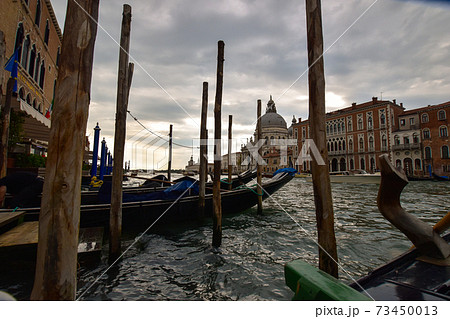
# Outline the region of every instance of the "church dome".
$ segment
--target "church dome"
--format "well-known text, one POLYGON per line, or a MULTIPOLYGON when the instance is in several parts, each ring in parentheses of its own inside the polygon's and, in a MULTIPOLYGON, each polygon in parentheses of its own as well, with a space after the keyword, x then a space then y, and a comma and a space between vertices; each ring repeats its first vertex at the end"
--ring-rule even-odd
POLYGON ((270 96, 270 99, 267 104, 266 112, 261 118, 261 124, 262 128, 265 128, 274 127, 287 129, 287 124, 283 117, 276 112, 276 107, 274 101, 272 100, 272 96, 270 96))
POLYGON ((277 127, 281 127, 285 129, 287 128, 287 124, 285 120, 284 120, 282 116, 276 113, 265 113, 261 118, 261 124, 262 128, 277 127))

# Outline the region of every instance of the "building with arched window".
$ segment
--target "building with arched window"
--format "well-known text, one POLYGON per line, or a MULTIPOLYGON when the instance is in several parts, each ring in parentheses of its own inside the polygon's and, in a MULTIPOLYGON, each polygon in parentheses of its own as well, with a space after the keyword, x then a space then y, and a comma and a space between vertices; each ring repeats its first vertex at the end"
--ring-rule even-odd
MULTIPOLYGON (((57 60, 62 40, 62 35, 50 0, 38 0, 20 1, 6 0, 2 2, 0 13, 0 31, 4 33, 6 48, 6 59, 12 56, 17 49, 18 55, 18 63, 17 90, 14 94, 12 109, 22 111, 26 114, 23 126, 24 132, 23 142, 15 151, 28 153, 45 154, 47 148, 51 123, 51 113, 54 94, 54 84, 58 75, 57 60)), ((4 88, 10 75, 5 70, 5 74, 1 81, 4 88)))
MULTIPOLYGON (((354 103, 349 107, 332 112, 326 114, 326 132, 329 166, 329 171, 348 171, 364 169, 374 173, 379 170, 377 162, 378 157, 384 153, 392 154, 392 150, 393 132, 398 130, 398 116, 404 112, 403 104, 398 105, 395 100, 391 101, 382 101, 374 96, 371 101, 359 104, 354 103)), ((309 121, 300 121, 292 125, 293 129, 299 132, 297 149, 301 151, 304 141, 309 135, 309 121)), ((310 170, 309 162, 304 165, 297 165, 296 170, 310 170)), ((298 153, 294 153, 294 158, 297 159, 298 153)))

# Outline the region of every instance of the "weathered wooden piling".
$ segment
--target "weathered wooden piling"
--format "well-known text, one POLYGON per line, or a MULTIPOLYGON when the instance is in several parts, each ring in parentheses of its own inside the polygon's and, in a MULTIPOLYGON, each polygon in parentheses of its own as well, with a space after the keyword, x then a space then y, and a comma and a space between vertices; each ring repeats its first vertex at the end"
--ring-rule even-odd
POLYGON ((168 171, 167 175, 168 181, 171 181, 171 176, 172 160, 172 156, 173 138, 173 126, 171 123, 169 131, 169 152, 168 167, 168 171))
MULTIPOLYGON (((11 77, 10 77, 7 83, 6 95, 5 104, 2 108, 1 113, 2 133, 1 137, 0 152, 0 178, 6 176, 7 170, 7 165, 8 143, 10 123, 11 103, 13 91, 14 84, 15 80, 11 77)), ((1 94, 0 97, 1 100, 1 94)))
POLYGON ((205 213, 205 192, 207 173, 207 165, 208 167, 207 158, 207 129, 206 131, 207 123, 208 94, 208 82, 203 82, 202 101, 201 117, 200 134, 200 148, 199 187, 199 211, 198 213, 200 218, 204 217, 205 213))
MULTIPOLYGON (((261 146, 258 150, 257 169, 257 191, 258 197, 257 214, 262 214, 262 186, 261 188, 262 180, 262 175, 261 166, 259 163, 262 159, 262 153, 261 146)), ((261 114, 262 111, 261 100, 257 100, 257 136, 256 143, 260 143, 259 142, 262 138, 261 114)))
POLYGON ((215 247, 220 247, 222 239, 222 217, 221 196, 220 189, 221 167, 221 109, 222 101, 223 79, 224 51, 224 42, 219 40, 218 45, 217 70, 216 89, 214 116, 215 123, 214 136, 214 169, 213 192, 213 234, 212 245, 215 247))
POLYGON ((321 0, 306 0, 307 36, 308 57, 309 103, 309 117, 311 133, 312 138, 317 147, 325 165, 318 165, 318 159, 313 160, 311 164, 315 204, 316 208, 316 217, 318 233, 319 253, 319 268, 324 271, 337 278, 338 277, 337 252, 334 228, 334 216, 328 165, 328 156, 326 144, 325 123, 325 84, 323 54, 323 43, 321 9, 321 0))
POLYGON ((56 86, 48 151, 45 180, 39 218, 39 239, 34 286, 31 296, 31 300, 74 300, 76 295, 77 253, 80 212, 80 198, 83 155, 90 97, 95 38, 96 40, 99 0, 79 0, 77 1, 68 1, 58 76, 56 86))
POLYGON ((232 162, 231 164, 232 157, 231 152, 232 154, 232 115, 229 115, 228 137, 228 157, 227 155, 228 161, 228 189, 231 190, 232 188, 232 162))
POLYGON ((129 63, 129 54, 132 10, 130 5, 124 4, 123 9, 120 46, 118 73, 118 80, 116 110, 115 135, 114 148, 114 157, 111 197, 110 224, 109 257, 109 262, 114 262, 121 254, 122 213, 122 188, 123 176, 124 150, 126 134, 126 120, 129 92, 131 85, 132 72, 133 68, 129 63))

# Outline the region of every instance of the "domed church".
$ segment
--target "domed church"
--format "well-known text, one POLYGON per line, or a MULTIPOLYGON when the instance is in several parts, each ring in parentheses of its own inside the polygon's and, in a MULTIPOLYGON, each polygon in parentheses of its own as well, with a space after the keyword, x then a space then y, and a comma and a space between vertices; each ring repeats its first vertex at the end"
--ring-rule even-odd
MULTIPOLYGON (((261 126, 262 130, 261 134, 262 138, 266 140, 265 145, 263 149, 263 153, 270 145, 269 141, 277 139, 288 139, 288 133, 287 124, 283 117, 277 113, 275 103, 270 95, 270 100, 268 101, 266 109, 266 113, 261 117, 261 126)), ((257 134, 257 130, 255 130, 254 136, 254 140, 256 140, 257 134)))
MULTIPOLYGON (((277 113, 275 103, 270 95, 270 100, 268 101, 265 114, 261 118, 261 130, 262 128, 261 137, 266 140, 264 144, 261 148, 263 158, 266 163, 266 165, 262 167, 263 173, 272 173, 280 168, 291 166, 292 158, 292 148, 288 147, 287 153, 288 157, 280 155, 280 146, 272 142, 276 140, 287 139, 289 138, 289 134, 286 122, 282 116, 277 113)), ((257 128, 251 141, 252 145, 257 139, 257 128)), ((252 166, 257 164, 253 161, 252 162, 252 166)))

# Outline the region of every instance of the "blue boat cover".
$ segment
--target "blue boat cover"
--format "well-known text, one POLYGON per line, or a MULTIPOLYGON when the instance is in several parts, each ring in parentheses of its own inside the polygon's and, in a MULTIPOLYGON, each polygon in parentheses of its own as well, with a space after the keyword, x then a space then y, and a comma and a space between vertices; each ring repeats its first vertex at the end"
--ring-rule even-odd
MULTIPOLYGON (((199 185, 194 181, 185 180, 173 185, 162 191, 145 193, 123 193, 123 202, 149 201, 150 200, 173 200, 190 195, 198 195, 199 191, 199 185), (186 190, 191 189, 188 191, 186 190)), ((98 203, 111 203, 111 192, 112 186, 111 182, 105 182, 99 190, 98 195, 98 203)))
POLYGON ((279 169, 273 173, 273 176, 277 175, 276 174, 285 172, 291 174, 289 175, 294 176, 297 172, 298 171, 293 168, 292 168, 288 167, 290 168, 285 168, 279 169))

